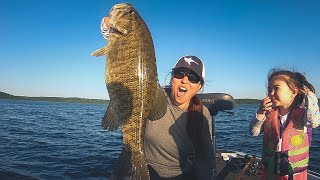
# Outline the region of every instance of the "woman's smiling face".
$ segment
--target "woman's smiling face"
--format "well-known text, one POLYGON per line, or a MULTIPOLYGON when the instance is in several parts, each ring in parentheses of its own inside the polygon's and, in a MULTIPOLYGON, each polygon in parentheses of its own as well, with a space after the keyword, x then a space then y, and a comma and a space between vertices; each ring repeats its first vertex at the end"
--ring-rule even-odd
POLYGON ((173 71, 173 74, 171 80, 171 92, 170 97, 173 103, 181 109, 183 109, 187 108, 191 99, 201 88, 202 87, 201 82, 201 78, 196 75, 193 71, 187 68, 178 68, 173 71))

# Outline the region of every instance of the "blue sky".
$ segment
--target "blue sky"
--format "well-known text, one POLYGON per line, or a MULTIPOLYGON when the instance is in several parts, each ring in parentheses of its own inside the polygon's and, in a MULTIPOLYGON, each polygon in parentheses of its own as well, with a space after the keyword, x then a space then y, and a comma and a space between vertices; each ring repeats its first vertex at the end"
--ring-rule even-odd
MULTIPOLYGON (((266 77, 269 70, 274 67, 294 69, 306 74, 307 79, 315 86, 316 91, 320 91, 320 1, 316 0, 267 0, 232 0, 185 1, 179 0, 141 1, 128 1, 137 9, 148 25, 153 37, 156 53, 159 80, 161 85, 168 84, 170 78, 166 77, 177 60, 184 55, 196 55, 204 61, 206 68, 206 82, 204 92, 222 92, 230 94, 235 98, 263 98, 266 93, 266 77)), ((108 0, 0 0, 0 90, 14 95, 37 96, 73 97, 109 99, 104 80, 105 62, 105 57, 97 58, 90 56, 91 52, 107 44, 100 33, 100 21, 103 16, 107 16, 111 7, 115 4, 124 1, 108 0)))

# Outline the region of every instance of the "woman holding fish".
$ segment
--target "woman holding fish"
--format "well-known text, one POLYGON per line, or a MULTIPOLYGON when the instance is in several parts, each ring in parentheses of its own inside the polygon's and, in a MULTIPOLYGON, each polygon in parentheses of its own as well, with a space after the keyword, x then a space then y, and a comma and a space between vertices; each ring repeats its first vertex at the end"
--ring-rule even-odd
POLYGON ((161 119, 154 121, 148 120, 146 124, 145 137, 145 154, 149 168, 149 172, 151 179, 197 179, 201 180, 210 179, 212 176, 214 158, 212 142, 212 119, 208 110, 200 101, 196 94, 204 85, 205 69, 201 60, 194 56, 185 56, 180 59, 172 70, 171 75, 171 81, 170 86, 166 90, 168 105, 166 114, 161 119))
POLYGON ((146 24, 137 11, 129 3, 123 3, 112 6, 108 17, 103 18, 101 25, 101 32, 109 44, 91 54, 95 56, 106 55, 106 83, 110 99, 106 113, 102 121, 102 126, 109 130, 114 130, 121 126, 123 134, 123 148, 110 179, 118 179, 155 180, 162 179, 189 180, 202 180, 209 179, 213 176, 214 160, 212 140, 212 119, 208 110, 195 94, 204 86, 205 69, 202 61, 194 56, 185 56, 180 59, 172 70, 170 88, 165 89, 161 88, 158 82, 155 53, 151 34, 146 24))

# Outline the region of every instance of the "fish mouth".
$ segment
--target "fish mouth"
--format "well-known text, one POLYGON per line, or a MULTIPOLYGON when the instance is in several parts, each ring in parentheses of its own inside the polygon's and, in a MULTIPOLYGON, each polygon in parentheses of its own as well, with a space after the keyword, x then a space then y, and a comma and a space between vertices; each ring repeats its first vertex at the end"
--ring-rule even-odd
POLYGON ((125 31, 122 31, 115 26, 110 22, 112 21, 110 17, 105 17, 102 19, 101 26, 101 32, 104 38, 107 39, 111 35, 109 34, 125 35, 125 31))
POLYGON ((109 34, 116 34, 123 35, 125 34, 116 28, 112 26, 108 28, 110 29, 108 30, 109 34))
POLYGON ((106 29, 101 29, 101 32, 103 36, 107 41, 112 33, 113 34, 120 36, 124 36, 125 34, 125 33, 113 26, 109 26, 111 27, 107 27, 106 29))
POLYGON ((104 38, 107 40, 111 34, 114 34, 121 35, 121 36, 125 34, 123 33, 119 30, 113 27, 109 27, 108 29, 102 29, 101 32, 104 38))

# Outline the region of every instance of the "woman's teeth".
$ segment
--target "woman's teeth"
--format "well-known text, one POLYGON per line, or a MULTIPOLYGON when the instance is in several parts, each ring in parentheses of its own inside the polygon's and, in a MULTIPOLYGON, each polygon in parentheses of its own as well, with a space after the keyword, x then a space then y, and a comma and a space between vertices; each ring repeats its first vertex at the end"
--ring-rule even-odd
POLYGON ((187 89, 183 87, 179 87, 178 89, 178 93, 177 96, 180 97, 184 97, 185 94, 186 96, 187 90, 187 89))
POLYGON ((187 89, 183 87, 179 87, 179 91, 187 92, 187 89))

